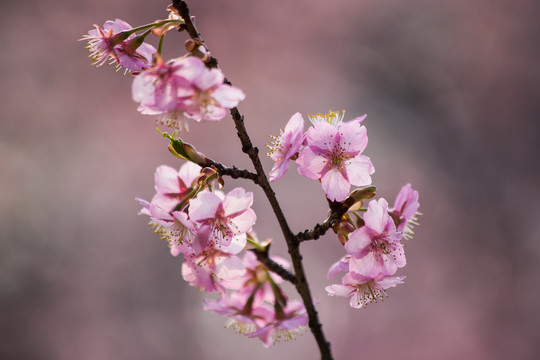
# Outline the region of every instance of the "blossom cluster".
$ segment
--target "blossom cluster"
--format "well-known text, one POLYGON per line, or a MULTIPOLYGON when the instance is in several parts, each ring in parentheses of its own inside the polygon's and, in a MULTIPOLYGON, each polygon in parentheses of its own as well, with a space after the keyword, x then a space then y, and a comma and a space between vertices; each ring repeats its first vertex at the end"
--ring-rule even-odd
MULTIPOLYGON (((395 201, 394 208, 389 209, 387 201, 382 198, 370 201, 367 209, 361 208, 363 198, 354 206, 334 228, 345 248, 347 254, 329 269, 329 278, 345 270, 341 284, 334 284, 326 288, 328 295, 335 296, 351 297, 350 304, 352 308, 359 308, 383 298, 385 290, 403 282, 404 276, 394 276, 398 268, 405 266, 406 260, 401 240, 413 238, 418 212, 418 192, 412 189, 412 185, 408 184, 402 188, 395 201)), ((282 177, 288 168, 290 160, 295 160, 300 174, 310 179, 319 180, 329 201, 345 201, 350 195, 351 186, 370 186, 374 167, 369 157, 361 154, 367 145, 368 140, 365 126, 361 125, 365 115, 343 123, 344 112, 329 111, 328 113, 310 116, 312 126, 304 134, 304 121, 300 113, 294 114, 285 127, 269 146, 269 155, 275 162, 269 176, 272 182, 282 177)))
MULTIPOLYGON (((252 230, 257 218, 251 207, 253 203, 253 194, 240 187, 236 188, 225 194, 214 187, 217 174, 210 168, 203 168, 191 162, 185 162, 178 171, 168 166, 159 166, 155 173, 155 194, 150 202, 138 198, 142 206, 140 213, 150 217, 150 224, 159 235, 169 243, 170 251, 173 256, 183 255, 182 276, 190 285, 207 292, 219 292, 220 300, 206 300, 205 309, 229 317, 228 327, 232 326, 237 332, 249 337, 261 339, 266 347, 278 341, 291 339, 303 332, 307 323, 304 306, 301 302, 288 300, 279 285, 283 280, 258 261, 254 253, 250 251, 241 252, 247 248, 248 242, 261 247, 252 230)), ((279 258, 272 259, 285 268, 289 266, 286 260, 279 258)))
POLYGON ((270 181, 274 181, 282 177, 288 168, 290 159, 296 159, 299 174, 311 179, 319 180, 328 199, 332 201, 342 201, 348 196, 351 185, 362 186, 372 184, 370 175, 374 173, 374 168, 370 158, 362 154, 368 143, 366 128, 361 123, 365 119, 365 115, 346 122, 342 122, 344 113, 329 111, 326 115, 318 114, 311 117, 312 126, 304 134, 304 121, 300 113, 294 114, 279 137, 275 137, 269 148, 268 154, 275 162, 274 166, 270 173, 270 181))
POLYGON ((167 31, 183 23, 183 20, 170 9, 170 15, 168 20, 162 20, 135 28, 123 20, 107 21, 102 28, 97 25, 80 39, 88 42, 87 46, 94 65, 100 66, 105 63, 116 64, 116 69, 125 68, 125 73, 132 72, 135 76, 132 86, 132 99, 139 103, 138 110, 141 114, 156 115, 160 123, 180 130, 189 128, 186 119, 217 121, 225 117, 229 110, 245 98, 243 91, 236 87, 224 83, 224 76, 218 68, 208 69, 203 60, 208 60, 208 53, 203 46, 196 47, 186 56, 165 62, 161 56, 160 51, 144 41, 149 34, 153 33, 163 37, 167 31), (144 31, 139 35, 135 34, 144 31))
MULTIPOLYGON (((176 132, 172 135, 161 133, 172 141, 169 150, 175 155, 187 161, 178 170, 162 164, 155 171, 154 179, 156 192, 150 201, 137 199, 142 206, 140 213, 149 217, 149 225, 168 243, 172 256, 182 256, 182 278, 191 285, 205 292, 219 294, 217 299, 204 301, 204 309, 229 317, 226 326, 245 336, 260 339, 265 346, 293 339, 307 329, 309 309, 310 324, 317 323, 314 304, 306 299, 307 285, 297 284, 305 279, 302 273, 291 274, 286 269, 291 266, 287 260, 268 254, 270 240, 260 243, 253 230, 257 217, 253 209, 254 194, 239 186, 227 192, 222 192, 224 165, 211 161, 192 146, 175 137, 176 132), (303 295, 305 303, 289 299, 282 289, 283 278, 278 273, 300 287, 305 285, 303 295)), ((345 271, 341 283, 325 287, 329 296, 350 297, 350 306, 357 309, 385 298, 386 290, 403 282, 405 276, 396 276, 397 270, 407 265, 402 241, 412 239, 419 212, 418 193, 408 184, 401 189, 391 209, 384 198, 370 199, 375 195, 371 177, 375 170, 370 158, 363 153, 368 143, 367 131, 363 123, 365 115, 343 122, 345 112, 330 111, 308 117, 312 125, 305 131, 305 121, 300 113, 295 113, 278 136, 273 136, 267 155, 275 162, 267 180, 260 162, 252 160, 257 173, 233 168, 233 178, 243 177, 262 187, 283 177, 293 160, 300 175, 319 182, 333 212, 342 209, 325 231, 332 227, 346 254, 329 269, 328 278, 345 271)), ((221 120, 245 98, 244 92, 227 81, 200 39, 196 36, 186 42, 187 55, 164 61, 161 51, 164 36, 171 29, 183 30, 186 23, 174 7, 169 7, 169 18, 134 28, 123 20, 108 21, 101 27, 97 25, 80 39, 86 41, 94 65, 115 64, 117 69, 123 68, 133 76, 132 95, 140 113, 157 117, 158 123, 179 130, 188 129, 187 118, 196 122, 221 120), (161 38, 157 49, 145 42, 150 33, 161 38)), ((288 247, 301 241, 299 237, 284 231, 288 247)), ((302 258, 291 256, 297 272, 302 258)), ((240 139, 242 127, 235 123, 240 139)), ((250 157, 258 155, 254 148, 250 157)))

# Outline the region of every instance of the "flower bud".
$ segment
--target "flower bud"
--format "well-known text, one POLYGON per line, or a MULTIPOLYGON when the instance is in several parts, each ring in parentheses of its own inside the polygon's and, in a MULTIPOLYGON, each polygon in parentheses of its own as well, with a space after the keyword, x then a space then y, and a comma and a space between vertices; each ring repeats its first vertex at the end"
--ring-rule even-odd
POLYGON ((355 228, 344 215, 341 220, 332 227, 334 231, 338 236, 339 241, 344 246, 348 239, 348 235, 355 230, 355 228))
POLYGON ((348 197, 343 201, 343 206, 347 208, 349 212, 357 211, 362 207, 363 201, 371 198, 375 196, 376 187, 371 186, 360 189, 357 189, 350 193, 348 197))

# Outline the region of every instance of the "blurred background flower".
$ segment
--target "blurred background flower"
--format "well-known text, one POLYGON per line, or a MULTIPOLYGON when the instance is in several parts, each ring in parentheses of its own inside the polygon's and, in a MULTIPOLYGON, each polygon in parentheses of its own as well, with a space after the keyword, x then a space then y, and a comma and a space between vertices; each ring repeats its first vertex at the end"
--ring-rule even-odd
MULTIPOLYGON (((297 110, 306 115, 346 109, 348 119, 366 113, 369 143, 365 152, 377 168, 373 178, 379 194, 391 201, 405 182, 419 190, 423 224, 407 247, 408 265, 397 274, 407 276, 405 284, 390 290, 388 300, 354 312, 344 299, 326 297, 327 268, 345 253, 333 233, 301 247, 323 325, 336 357, 357 356, 378 359, 537 359, 540 354, 539 288, 540 258, 539 185, 540 116, 539 21, 540 2, 534 1, 374 1, 229 1, 190 1, 200 31, 228 78, 248 95, 240 107, 254 143, 261 149, 297 110)), ((153 117, 138 114, 130 93, 131 79, 114 72, 114 67, 93 68, 83 43, 75 41, 97 24, 120 17, 135 26, 166 17, 167 2, 112 0, 105 3, 85 0, 76 2, 24 0, 0 4, 1 25, 0 168, 0 359, 235 359, 318 358, 318 350, 309 332, 295 341, 266 349, 258 342, 222 328, 225 318, 203 311, 201 294, 181 279, 181 260, 170 256, 167 244, 151 233, 134 197, 152 197, 154 170, 160 163, 178 168, 180 164, 167 150, 167 143, 156 131, 153 117)), ((292 228, 299 232, 326 218, 327 209, 320 184, 301 177, 293 169, 274 186, 292 228)), ((231 120, 193 125, 185 139, 210 157, 223 163, 249 168, 249 161, 241 152, 231 120)), ((273 255, 286 255, 284 243, 263 193, 248 182, 225 179, 227 192, 240 184, 255 193, 256 229, 261 238, 274 237, 273 255)), ((165 41, 166 59, 183 53, 184 34, 170 34, 165 41)), ((271 158, 262 160, 268 172, 272 166, 271 158)))

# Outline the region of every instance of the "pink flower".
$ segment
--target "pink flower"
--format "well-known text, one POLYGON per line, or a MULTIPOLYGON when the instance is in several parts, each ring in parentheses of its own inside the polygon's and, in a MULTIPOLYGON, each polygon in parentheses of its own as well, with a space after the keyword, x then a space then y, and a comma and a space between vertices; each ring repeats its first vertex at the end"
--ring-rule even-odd
POLYGON ((337 262, 332 265, 331 266, 327 274, 328 279, 335 277, 338 273, 343 272, 348 272, 349 270, 349 262, 351 257, 350 255, 346 255, 343 257, 337 262))
MULTIPOLYGON (((279 284, 283 282, 283 279, 278 275, 272 272, 270 272, 266 266, 257 260, 256 255, 250 251, 246 251, 242 259, 243 265, 246 270, 243 275, 234 279, 224 281, 223 284, 228 290, 236 290, 242 293, 252 294, 259 301, 266 301, 271 303, 275 302, 275 294, 271 284, 279 284)), ((278 256, 272 256, 271 259, 286 269, 290 267, 290 263, 285 259, 278 256)))
POLYGON ((178 211, 170 212, 162 208, 159 204, 153 203, 149 203, 142 199, 136 198, 143 207, 139 213, 141 215, 148 215, 150 218, 149 226, 153 227, 155 233, 160 235, 160 237, 169 242, 170 251, 173 256, 177 256, 181 253, 185 255, 193 254, 192 245, 197 230, 193 223, 189 220, 186 213, 178 211))
POLYGON ((387 295, 385 290, 403 282, 405 276, 397 277, 389 277, 382 274, 363 276, 358 274, 348 273, 342 278, 342 284, 335 284, 328 286, 325 288, 329 296, 351 297, 350 300, 350 306, 358 309, 366 306, 370 303, 375 303, 379 300, 383 300, 387 295))
POLYGON ((304 136, 304 120, 299 112, 296 112, 290 119, 285 128, 285 131, 280 133, 279 137, 273 137, 274 140, 269 148, 267 155, 275 161, 274 165, 269 175, 270 183, 282 177, 289 167, 289 161, 292 157, 296 156, 302 144, 304 136))
POLYGON ((196 254, 210 247, 217 247, 221 250, 233 253, 237 253, 242 250, 246 242, 246 232, 250 231, 256 220, 255 212, 251 208, 253 201, 253 193, 247 192, 242 188, 238 187, 229 192, 227 195, 205 191, 200 192, 196 198, 190 200, 189 207, 189 218, 200 225, 199 231, 194 242, 194 249, 196 254))
POLYGON ((134 29, 123 20, 117 19, 114 21, 107 21, 102 29, 97 25, 93 26, 97 29, 88 31, 88 35, 85 35, 80 39, 88 42, 87 47, 91 53, 90 56, 93 61, 93 65, 101 66, 111 58, 110 64, 117 62, 117 69, 124 67, 129 71, 138 71, 147 68, 152 60, 152 55, 157 51, 154 47, 145 43, 139 45, 140 41, 133 42, 135 35, 128 31, 134 29))
POLYGON ((402 267, 406 265, 406 260, 403 247, 400 242, 401 234, 397 232, 394 222, 388 214, 388 205, 385 199, 382 198, 377 201, 372 199, 364 216, 365 225, 351 233, 345 246, 346 252, 354 257, 349 260, 349 267, 350 271, 363 275, 380 272, 386 275, 392 275, 396 272, 398 267, 402 267))
POLYGON ((223 295, 225 294, 225 288, 222 283, 224 281, 233 280, 243 275, 246 271, 241 259, 234 255, 215 249, 208 249, 197 255, 190 255, 186 256, 186 260, 182 266, 182 274, 185 281, 188 281, 191 286, 197 286, 202 290, 209 292, 218 291, 223 295))
POLYGON ((207 69, 201 59, 191 56, 182 58, 164 63, 158 59, 155 66, 143 72, 135 78, 132 88, 132 94, 134 101, 139 102, 138 111, 144 114, 155 115, 161 114, 160 122, 166 125, 180 129, 188 126, 184 124, 185 116, 197 121, 206 120, 220 120, 227 114, 227 110, 236 106, 246 97, 240 89, 223 83, 225 76, 217 69, 207 69))
POLYGON ((201 60, 194 57, 185 57, 187 58, 174 59, 164 64, 159 57, 155 66, 140 73, 134 80, 132 86, 132 94, 133 100, 140 103, 138 109, 142 114, 155 115, 162 114, 161 122, 174 127, 182 128, 183 124, 182 121, 183 113, 187 108, 186 101, 195 95, 191 82, 194 76, 204 70, 204 65, 201 60))
POLYGON ((218 300, 204 300, 204 310, 211 311, 220 315, 224 315, 230 318, 226 323, 225 327, 231 327, 239 334, 248 336, 266 324, 266 319, 271 317, 271 311, 262 303, 254 301, 253 297, 247 294, 243 294, 235 292, 224 296, 218 300))
MULTIPOLYGON (((196 121, 207 120, 215 121, 220 120, 228 114, 228 109, 236 107, 240 101, 244 100, 245 95, 241 89, 224 83, 224 77, 220 70, 216 69, 208 69, 204 68, 194 75, 191 84, 194 91, 193 95, 186 101, 187 109, 185 113, 188 117, 196 121)), ((193 58, 198 60, 202 63, 201 59, 193 58)))
POLYGON ((192 189, 192 184, 195 179, 200 176, 201 167, 191 162, 185 162, 178 171, 171 167, 164 165, 159 166, 156 170, 154 177, 156 194, 154 196, 151 202, 152 204, 156 204, 167 211, 172 211, 176 205, 182 201, 189 194, 192 189))
POLYGON ((352 121, 340 125, 336 127, 326 122, 317 122, 314 127, 310 128, 307 132, 306 140, 307 146, 300 154, 296 162, 299 166, 298 171, 302 175, 315 180, 320 179, 323 188, 329 200, 336 201, 342 201, 347 197, 351 184, 357 186, 369 185, 371 181, 370 175, 374 172, 374 168, 369 158, 361 154, 367 144, 368 140, 365 127, 360 125, 360 121, 352 121))
POLYGON ((304 304, 297 300, 289 301, 284 308, 277 312, 275 306, 271 311, 272 316, 266 319, 266 324, 267 325, 248 335, 252 338, 258 337, 262 340, 265 347, 268 347, 278 342, 294 340, 296 336, 304 333, 307 329, 308 318, 306 314, 306 310, 304 304))
POLYGON ((415 226, 419 225, 418 220, 418 216, 421 215, 418 211, 419 205, 418 199, 419 195, 417 191, 413 190, 411 184, 404 185, 397 196, 394 204, 394 208, 389 211, 397 226, 397 230, 403 232, 403 237, 408 240, 412 239, 414 237, 415 231, 414 233, 415 226))

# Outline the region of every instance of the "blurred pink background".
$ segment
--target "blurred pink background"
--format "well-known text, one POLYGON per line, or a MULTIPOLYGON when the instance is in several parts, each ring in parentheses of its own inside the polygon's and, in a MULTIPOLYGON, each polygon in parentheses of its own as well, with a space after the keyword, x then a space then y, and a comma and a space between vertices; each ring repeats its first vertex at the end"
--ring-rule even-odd
MULTIPOLYGON (((540 135, 539 1, 436 1, 420 0, 398 1, 228 1, 190 1, 200 31, 229 79, 248 94, 240 106, 253 141, 263 151, 269 134, 276 134, 297 110, 306 115, 346 108, 348 119, 365 113, 370 142, 365 152, 375 163, 378 194, 391 200, 407 181, 419 190, 423 217, 415 239, 407 244, 408 265, 398 273, 407 276, 405 284, 389 291, 389 299, 360 310, 351 310, 346 300, 325 295, 326 269, 344 253, 333 234, 303 245, 305 265, 322 322, 336 359, 538 359, 540 355, 540 289, 539 153, 540 135)), ((225 318, 201 310, 203 294, 183 281, 180 274, 181 260, 168 255, 167 245, 148 229, 134 198, 153 196, 153 172, 159 164, 179 165, 156 130, 153 117, 139 115, 130 94, 131 80, 108 68, 92 68, 83 43, 76 41, 93 26, 118 17, 136 26, 164 17, 168 1, 19 1, 0 4, 2 35, 0 127, 0 359, 292 359, 318 359, 316 343, 309 332, 295 341, 266 349, 258 342, 223 328, 225 318)), ((301 231, 324 219, 327 211, 320 184, 297 175, 295 168, 274 187, 294 231, 301 231)), ((247 158, 241 152, 230 117, 219 123, 194 124, 185 139, 209 156, 227 164, 251 168, 247 158)), ((273 254, 286 255, 286 250, 266 198, 252 184, 225 179, 229 190, 241 183, 255 193, 258 236, 274 238, 273 254)), ((170 33, 165 42, 167 57, 182 55, 186 34, 170 33)), ((263 163, 268 171, 273 163, 266 157, 263 163)))

